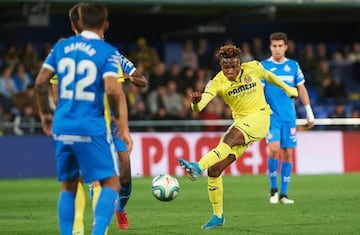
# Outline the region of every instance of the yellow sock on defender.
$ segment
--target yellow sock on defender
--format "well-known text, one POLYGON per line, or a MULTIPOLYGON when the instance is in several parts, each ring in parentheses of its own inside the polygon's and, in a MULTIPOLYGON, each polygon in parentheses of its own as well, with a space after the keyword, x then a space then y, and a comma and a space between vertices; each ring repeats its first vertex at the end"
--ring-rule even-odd
POLYGON ((220 143, 219 143, 217 147, 213 149, 201 158, 199 162, 198 161, 200 169, 203 170, 207 169, 215 164, 220 161, 224 159, 229 155, 231 151, 231 147, 228 145, 222 142, 220 143))
POLYGON ((213 214, 220 218, 222 217, 223 211, 223 187, 222 176, 218 176, 220 177, 208 177, 208 193, 209 199, 212 205, 213 210, 213 214))
POLYGON ((77 231, 77 234, 81 234, 81 231, 80 233, 81 230, 83 235, 84 227, 84 212, 86 203, 86 199, 85 197, 83 184, 79 182, 78 185, 75 200, 75 215, 73 227, 73 231, 77 231))
MULTIPOLYGON (((95 211, 96 205, 98 201, 101 191, 101 187, 100 184, 97 183, 92 185, 93 189, 93 197, 92 206, 93 212, 95 211)), ((107 226, 105 233, 105 235, 109 234, 108 233, 108 228, 107 226)))
POLYGON ((98 184, 97 185, 93 185, 93 193, 92 208, 94 212, 95 210, 95 209, 98 199, 100 195, 101 190, 101 186, 98 184))

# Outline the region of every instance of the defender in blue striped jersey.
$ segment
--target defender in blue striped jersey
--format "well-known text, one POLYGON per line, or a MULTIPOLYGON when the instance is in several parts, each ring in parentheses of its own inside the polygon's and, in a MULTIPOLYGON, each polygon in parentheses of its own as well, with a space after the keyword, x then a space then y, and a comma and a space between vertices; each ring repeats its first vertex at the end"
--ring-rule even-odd
MULTIPOLYGON (((288 189, 291 177, 293 156, 294 149, 297 145, 296 132, 296 113, 294 100, 288 97, 284 91, 264 80, 263 81, 266 100, 270 106, 273 112, 270 118, 270 127, 269 132, 266 138, 269 150, 268 165, 268 170, 270 185, 270 191, 269 202, 276 205, 279 201, 284 204, 293 204, 295 201, 288 198, 288 189), (280 154, 282 156, 281 171, 281 186, 280 195, 278 192, 278 186, 277 179, 279 162, 278 158, 280 154)), ((285 57, 285 53, 287 49, 287 35, 281 32, 277 32, 270 35, 270 43, 271 57, 261 62, 264 68, 274 73, 278 77, 290 86, 298 88, 299 97, 307 112, 307 124, 308 128, 312 128, 314 124, 314 116, 311 107, 307 90, 304 84, 305 80, 304 76, 297 61, 285 57)))
POLYGON ((88 183, 99 180, 102 188, 94 214, 95 222, 92 234, 103 234, 110 222, 114 211, 114 203, 119 190, 118 169, 118 162, 111 134, 107 128, 104 113, 104 104, 105 94, 109 102, 115 123, 119 131, 119 137, 125 140, 126 144, 132 145, 128 127, 126 101, 122 99, 124 95, 121 84, 117 82, 118 70, 120 63, 120 55, 115 48, 102 40, 102 36, 108 25, 107 19, 108 13, 106 8, 100 4, 84 3, 79 7, 80 17, 79 23, 84 30, 80 35, 70 37, 55 44, 51 52, 46 59, 36 80, 36 96, 44 132, 49 135, 52 133, 54 138, 58 180, 62 182, 62 190, 59 197, 58 206, 58 214, 61 234, 71 234, 74 217, 74 210, 75 194, 80 173, 84 181, 88 183), (53 121, 48 102, 48 80, 56 73, 58 80, 58 102, 53 121))

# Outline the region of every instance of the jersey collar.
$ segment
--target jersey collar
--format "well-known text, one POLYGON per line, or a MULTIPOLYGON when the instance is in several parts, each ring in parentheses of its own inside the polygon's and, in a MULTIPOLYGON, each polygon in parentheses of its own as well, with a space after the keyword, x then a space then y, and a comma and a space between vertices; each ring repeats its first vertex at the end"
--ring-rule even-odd
POLYGON ((95 33, 91 31, 85 30, 81 32, 81 36, 82 36, 89 39, 100 39, 100 37, 95 33))

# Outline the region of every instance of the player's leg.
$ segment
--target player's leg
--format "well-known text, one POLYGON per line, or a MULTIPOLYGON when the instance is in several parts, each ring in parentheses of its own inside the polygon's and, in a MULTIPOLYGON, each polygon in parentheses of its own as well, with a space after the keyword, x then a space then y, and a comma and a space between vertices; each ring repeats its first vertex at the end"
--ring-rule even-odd
POLYGON ((56 140, 56 138, 54 142, 55 144, 56 166, 57 176, 58 180, 62 182, 61 187, 61 191, 59 194, 57 209, 58 213, 58 218, 60 229, 60 234, 72 234, 73 222, 74 224, 75 198, 79 177, 79 166, 74 154, 70 145, 66 144, 62 141, 56 140))
POLYGON ((84 190, 83 183, 81 179, 80 178, 78 185, 75 200, 75 216, 73 228, 73 235, 83 235, 84 233, 84 213, 86 204, 86 200, 84 190))
POLYGON ((288 190, 291 178, 292 172, 293 156, 294 148, 295 148, 297 144, 296 137, 296 125, 295 121, 293 122, 288 122, 284 123, 282 129, 283 129, 282 134, 282 141, 281 145, 282 151, 281 176, 281 178, 280 202, 284 204, 293 204, 294 200, 289 199, 288 196, 288 190))
POLYGON ((122 151, 118 153, 120 164, 120 190, 118 196, 116 208, 115 210, 117 219, 117 224, 119 229, 127 229, 129 228, 129 224, 126 211, 125 212, 125 207, 130 197, 132 189, 131 173, 131 169, 129 152, 127 151, 122 151))
POLYGON ((251 114, 240 119, 234 120, 234 122, 228 129, 221 139, 217 147, 213 149, 202 157, 199 162, 188 162, 180 157, 179 161, 180 165, 188 172, 191 180, 193 180, 199 176, 203 170, 207 169, 210 167, 226 158, 231 152, 233 146, 247 145, 252 142, 257 141, 265 137, 270 125, 269 115, 261 112, 257 113, 251 114))
POLYGON ((280 150, 281 128, 281 124, 279 121, 275 120, 272 118, 270 123, 271 123, 270 127, 269 132, 266 137, 266 139, 268 146, 268 160, 267 158, 268 174, 270 187, 269 202, 272 204, 276 204, 279 202, 278 187, 278 174, 279 162, 278 158, 280 154, 280 150))
POLYGON ((78 154, 77 158, 78 158, 83 179, 85 183, 88 183, 96 181, 100 181, 101 189, 94 212, 94 220, 95 222, 92 235, 105 234, 107 226, 110 224, 112 217, 114 213, 116 197, 119 189, 119 182, 118 178, 119 172, 117 157, 114 146, 111 139, 106 135, 101 136, 91 136, 91 142, 86 142, 78 143, 72 148, 75 148, 78 154))
POLYGON ((231 152, 232 146, 239 144, 244 144, 244 137, 241 131, 240 131, 232 125, 225 134, 224 134, 216 148, 213 149, 206 154, 197 162, 188 162, 180 157, 179 163, 188 173, 191 180, 195 180, 196 178, 200 176, 202 171, 209 168, 219 162, 225 159, 231 152))
POLYGON ((213 216, 200 228, 205 229, 210 229, 218 227, 223 226, 225 219, 223 211, 223 187, 222 174, 223 170, 236 160, 235 156, 231 153, 228 157, 212 166, 208 170, 208 185, 207 185, 209 200, 212 206, 213 216))
POLYGON ((237 159, 243 155, 247 148, 247 145, 239 145, 233 147, 231 154, 227 158, 211 167, 208 170, 208 195, 212 206, 213 214, 212 218, 206 223, 202 227, 202 229, 210 229, 218 227, 223 225, 225 221, 223 210, 223 193, 222 172, 237 159))
POLYGON ((78 178, 70 180, 66 180, 62 182, 62 189, 59 196, 58 203, 58 214, 60 229, 60 234, 72 234, 72 230, 74 221, 75 201, 76 189, 77 191, 78 178))

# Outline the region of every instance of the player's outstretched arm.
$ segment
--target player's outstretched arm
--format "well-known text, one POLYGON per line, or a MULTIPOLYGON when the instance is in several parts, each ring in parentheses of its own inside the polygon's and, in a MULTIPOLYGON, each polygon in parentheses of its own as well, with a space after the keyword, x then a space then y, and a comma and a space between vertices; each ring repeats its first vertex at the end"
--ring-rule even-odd
POLYGON ((288 86, 288 85, 276 76, 276 75, 269 71, 265 70, 264 77, 264 79, 273 84, 277 86, 286 92, 287 95, 291 98, 297 98, 298 96, 298 92, 296 88, 288 86))
POLYGON ((199 112, 203 110, 206 106, 215 96, 207 92, 201 93, 197 91, 196 91, 191 94, 191 102, 192 100, 191 107, 193 111, 199 112))

